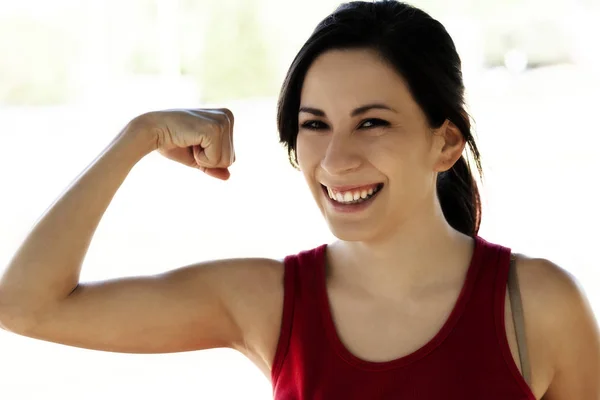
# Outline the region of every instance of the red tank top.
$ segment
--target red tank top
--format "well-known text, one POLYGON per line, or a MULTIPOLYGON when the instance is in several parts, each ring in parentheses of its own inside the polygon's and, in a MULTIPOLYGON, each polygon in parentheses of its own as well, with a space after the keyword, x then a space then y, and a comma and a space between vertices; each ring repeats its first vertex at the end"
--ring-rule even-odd
POLYGON ((337 334, 330 311, 325 279, 325 257, 326 245, 285 258, 284 301, 281 332, 272 370, 274 400, 368 399, 437 400, 441 399, 458 400, 482 399, 489 400, 535 400, 534 396, 521 375, 512 357, 505 332, 504 307, 509 265, 510 249, 490 243, 477 236, 475 248, 463 287, 450 315, 440 331, 425 345, 409 355, 386 362, 370 362, 354 356, 342 343, 337 334))

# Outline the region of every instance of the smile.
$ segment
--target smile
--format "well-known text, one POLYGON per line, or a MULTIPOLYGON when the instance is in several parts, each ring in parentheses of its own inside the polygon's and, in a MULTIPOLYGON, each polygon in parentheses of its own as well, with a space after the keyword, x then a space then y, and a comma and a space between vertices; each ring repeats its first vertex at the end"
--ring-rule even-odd
POLYGON ((327 196, 333 201, 337 203, 346 205, 359 204, 369 200, 374 197, 383 187, 383 183, 381 183, 342 190, 329 188, 329 187, 322 185, 322 187, 327 196))

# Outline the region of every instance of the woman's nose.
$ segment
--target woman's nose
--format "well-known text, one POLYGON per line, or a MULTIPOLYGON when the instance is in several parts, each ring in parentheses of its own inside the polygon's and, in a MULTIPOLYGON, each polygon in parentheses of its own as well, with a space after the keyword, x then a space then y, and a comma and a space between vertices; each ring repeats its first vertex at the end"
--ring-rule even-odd
POLYGON ((361 159, 359 150, 351 137, 332 134, 330 137, 325 154, 321 162, 321 166, 325 172, 331 175, 340 175, 357 169, 361 164, 361 159))

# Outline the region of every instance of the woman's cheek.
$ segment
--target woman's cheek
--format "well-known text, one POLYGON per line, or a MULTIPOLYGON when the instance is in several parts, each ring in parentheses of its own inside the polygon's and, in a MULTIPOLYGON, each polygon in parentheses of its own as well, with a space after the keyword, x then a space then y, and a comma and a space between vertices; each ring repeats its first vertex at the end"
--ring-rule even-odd
POLYGON ((327 148, 327 144, 328 138, 323 135, 298 134, 296 150, 298 162, 302 168, 303 164, 305 168, 319 164, 327 148))

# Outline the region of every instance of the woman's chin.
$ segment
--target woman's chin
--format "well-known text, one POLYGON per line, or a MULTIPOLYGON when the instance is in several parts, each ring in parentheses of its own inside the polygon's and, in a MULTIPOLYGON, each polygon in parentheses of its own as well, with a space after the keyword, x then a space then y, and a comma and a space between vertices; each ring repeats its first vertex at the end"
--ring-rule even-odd
POLYGON ((355 242, 365 242, 370 241, 373 237, 377 236, 376 230, 371 227, 365 226, 365 224, 361 223, 345 221, 332 221, 331 219, 327 219, 328 226, 332 234, 338 239, 342 241, 355 242))

